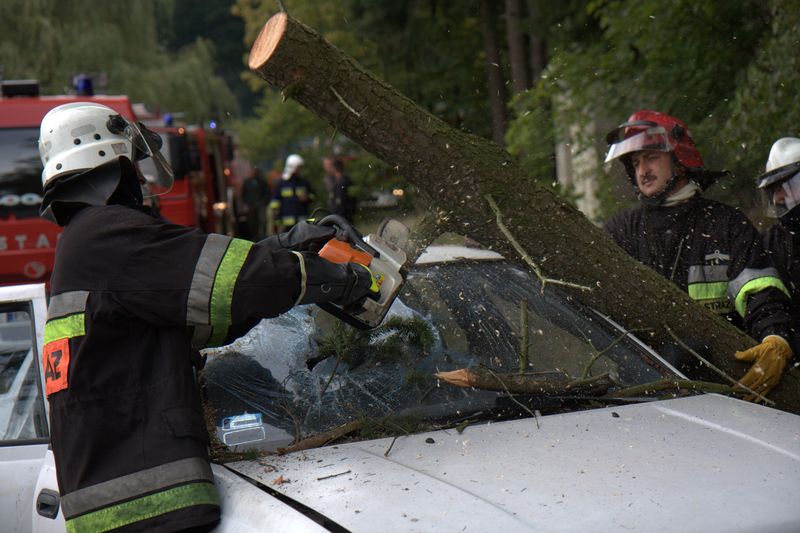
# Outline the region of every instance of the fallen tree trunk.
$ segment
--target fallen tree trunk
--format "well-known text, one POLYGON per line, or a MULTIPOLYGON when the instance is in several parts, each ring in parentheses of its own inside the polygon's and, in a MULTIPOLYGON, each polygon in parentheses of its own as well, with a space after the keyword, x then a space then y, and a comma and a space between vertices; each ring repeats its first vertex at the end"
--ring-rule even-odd
MULTIPOLYGON (((737 379, 749 366, 734 360, 733 352, 752 346, 755 342, 721 318, 693 302, 683 291, 624 253, 601 229, 593 225, 582 214, 550 191, 536 184, 506 151, 492 142, 450 127, 372 75, 310 28, 280 12, 268 20, 250 51, 249 66, 273 86, 331 123, 341 132, 394 167, 440 211, 438 218, 446 230, 467 235, 515 260, 521 259, 497 223, 496 213, 500 212, 505 226, 529 255, 527 266, 534 262, 545 276, 588 287, 590 291, 562 288, 576 299, 608 315, 628 329, 651 329, 651 334, 643 339, 657 349, 671 340, 664 327, 665 323, 683 339, 700 339, 711 347, 713 363, 737 379), (487 198, 497 203, 494 212, 487 198)), ((795 368, 770 395, 779 407, 800 413, 800 381, 795 368)))

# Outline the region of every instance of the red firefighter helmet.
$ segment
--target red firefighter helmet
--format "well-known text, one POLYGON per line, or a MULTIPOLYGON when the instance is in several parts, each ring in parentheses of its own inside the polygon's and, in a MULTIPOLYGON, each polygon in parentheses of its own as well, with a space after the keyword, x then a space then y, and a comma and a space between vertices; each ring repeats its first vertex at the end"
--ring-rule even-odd
POLYGON ((661 112, 650 110, 641 110, 633 113, 628 120, 607 134, 608 150, 605 162, 620 160, 624 165, 630 179, 635 185, 635 173, 628 156, 636 152, 647 150, 654 150, 672 153, 676 161, 687 170, 690 176, 704 189, 722 176, 726 172, 707 171, 704 167, 704 162, 684 122, 674 117, 661 112))
POLYGON ((607 139, 609 146, 606 162, 619 158, 637 151, 648 150, 654 150, 672 152, 679 163, 688 169, 702 168, 704 164, 701 155, 697 149, 684 122, 676 118, 661 112, 649 110, 642 110, 634 113, 622 124, 608 134, 607 139))

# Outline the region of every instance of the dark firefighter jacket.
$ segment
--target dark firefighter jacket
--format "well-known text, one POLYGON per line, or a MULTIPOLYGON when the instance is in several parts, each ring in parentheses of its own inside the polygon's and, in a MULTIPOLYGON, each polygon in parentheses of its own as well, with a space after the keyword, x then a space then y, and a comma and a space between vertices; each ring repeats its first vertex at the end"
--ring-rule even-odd
POLYGON ((346 174, 342 174, 339 177, 333 176, 333 187, 330 195, 328 208, 331 213, 339 215, 352 222, 355 213, 357 204, 356 199, 352 193, 352 179, 346 174))
POLYGON ((219 515, 219 504, 207 455, 208 436, 192 366, 199 356, 195 348, 222 344, 243 334, 259 320, 289 310, 306 292, 306 272, 311 277, 314 258, 303 264, 294 252, 166 223, 137 208, 113 205, 83 208, 71 219, 58 243, 44 341, 45 386, 51 408, 52 444, 67 531, 95 531, 119 528, 132 531, 170 531, 214 522, 219 515))
MULTIPOLYGON (((791 219, 787 225, 782 218, 778 223, 763 232, 762 236, 764 246, 773 263, 780 273, 782 278, 788 285, 792 297, 794 324, 796 330, 800 324, 800 229, 795 229, 795 226, 800 226, 798 222, 791 219)), ((791 211, 786 217, 792 216, 791 211)), ((794 216, 800 217, 800 213, 794 216)))
POLYGON ((725 315, 759 342, 769 334, 779 335, 792 342, 790 307, 787 288, 764 253, 757 231, 740 210, 696 195, 686 202, 673 207, 643 206, 619 213, 608 221, 606 229, 627 253, 673 282, 687 292, 691 298, 717 313, 725 315))
POLYGON ((276 185, 270 205, 270 208, 279 211, 275 221, 278 226, 290 227, 306 219, 309 213, 308 207, 313 199, 314 193, 309 183, 303 178, 297 174, 293 174, 289 179, 282 180, 276 185))

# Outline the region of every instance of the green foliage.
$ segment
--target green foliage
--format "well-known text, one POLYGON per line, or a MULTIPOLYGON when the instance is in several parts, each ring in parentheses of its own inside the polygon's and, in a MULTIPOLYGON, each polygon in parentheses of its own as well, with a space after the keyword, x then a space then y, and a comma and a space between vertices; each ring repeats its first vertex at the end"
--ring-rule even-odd
POLYGON ((240 147, 251 160, 262 161, 274 158, 287 147, 292 151, 297 151, 297 143, 325 134, 326 126, 322 120, 292 100, 283 101, 279 94, 269 89, 255 107, 255 117, 242 120, 233 126, 239 135, 240 147))
MULTIPOLYGON (((555 139, 575 143, 577 149, 602 145, 603 128, 623 121, 633 110, 651 108, 674 114, 687 122, 709 168, 728 168, 738 177, 714 189, 716 196, 747 206, 754 193, 751 180, 765 161, 771 143, 782 135, 797 134, 800 112, 795 104, 794 88, 800 79, 800 60, 796 51, 800 41, 799 0, 771 0, 764 2, 744 2, 676 0, 672 2, 612 0, 573 1, 568 11, 555 4, 542 3, 550 60, 545 76, 533 94, 519 98, 516 117, 508 128, 509 147, 522 156, 524 164, 535 174, 549 170, 543 155, 530 148, 543 126, 541 111, 548 101, 557 112, 555 139)), ((613 187, 603 186, 604 195, 613 199, 617 195, 613 187)))
POLYGON ((717 134, 720 139, 720 151, 728 165, 739 170, 737 184, 748 187, 752 185, 751 179, 764 170, 764 166, 771 144, 780 137, 800 135, 800 107, 797 103, 800 80, 800 1, 796 0, 771 1, 769 15, 770 22, 769 29, 755 52, 753 60, 746 66, 725 113, 720 115, 721 127, 717 134))
MULTIPOLYGON (((285 7, 293 17, 312 28, 367 68, 424 107, 455 126, 484 135, 489 134, 488 111, 483 64, 480 56, 481 38, 477 15, 477 6, 465 0, 442 3, 392 2, 381 0, 284 0, 285 7)), ((254 75, 247 73, 246 78, 252 88, 261 94, 256 110, 257 118, 243 122, 237 127, 242 145, 253 161, 271 160, 287 149, 294 151, 313 142, 315 151, 324 154, 339 146, 340 140, 332 129, 311 113, 288 99, 284 102, 280 94, 270 89, 254 75)), ((347 168, 360 194, 379 188, 391 188, 402 181, 372 156, 347 144, 344 153, 357 157, 347 168)), ((245 21, 245 41, 252 43, 268 18, 279 10, 275 0, 238 0, 232 11, 245 21)))
POLYGON ((335 323, 331 332, 319 340, 318 359, 334 357, 348 364, 351 369, 367 361, 373 362, 394 360, 407 354, 411 351, 428 351, 434 342, 433 334, 427 323, 416 317, 408 319, 394 317, 384 321, 380 326, 371 330, 361 330, 339 321, 335 323))
POLYGON ((551 96, 546 86, 539 84, 536 88, 517 94, 512 101, 511 108, 520 110, 517 116, 510 121, 506 136, 506 148, 511 154, 516 156, 526 172, 544 186, 550 186, 555 179, 556 170, 554 157, 555 133, 550 102, 551 96))
POLYGON ((34 78, 40 80, 43 94, 57 94, 69 91, 72 76, 79 73, 96 74, 96 89, 109 93, 128 94, 133 101, 142 101, 166 109, 186 112, 188 120, 200 120, 213 117, 221 118, 238 112, 237 104, 226 84, 214 74, 214 48, 209 41, 199 40, 173 54, 165 52, 159 39, 159 31, 166 31, 172 19, 174 5, 172 0, 151 0, 91 2, 79 0, 4 0, 0 5, 0 36, 0 64, 5 78, 34 78), (107 79, 107 87, 102 87, 102 78, 107 79))
MULTIPOLYGON (((362 152, 358 156, 348 162, 346 171, 353 181, 353 194, 360 199, 366 199, 372 191, 382 188, 390 189, 399 188, 408 188, 402 176, 398 175, 392 167, 368 152, 362 152)), ((403 200, 408 200, 410 196, 409 190, 403 200)))

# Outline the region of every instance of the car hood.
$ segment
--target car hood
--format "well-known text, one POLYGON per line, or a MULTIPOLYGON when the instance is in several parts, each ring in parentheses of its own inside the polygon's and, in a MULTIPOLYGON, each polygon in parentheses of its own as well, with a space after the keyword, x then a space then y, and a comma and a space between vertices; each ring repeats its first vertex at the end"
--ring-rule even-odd
POLYGON ((312 508, 350 531, 636 531, 771 532, 800 530, 800 416, 714 395, 693 397, 540 417, 538 423, 531 419, 469 426, 462 434, 452 429, 399 437, 386 455, 392 438, 344 444, 232 464, 228 466, 312 508))

